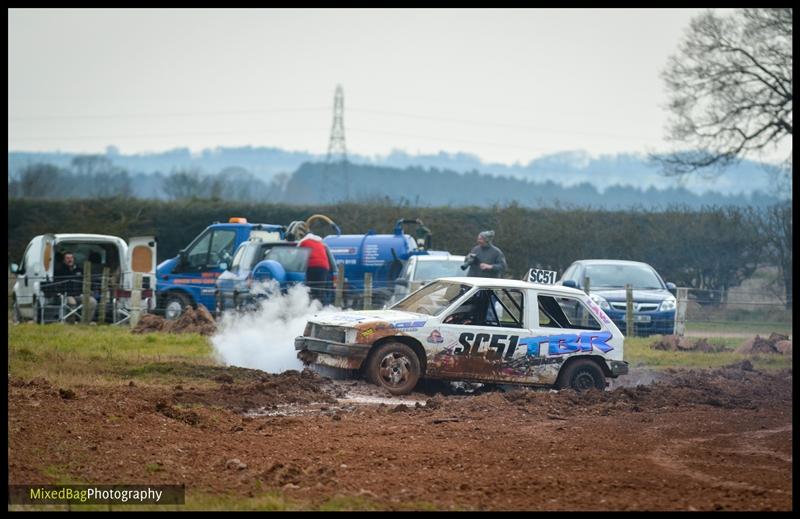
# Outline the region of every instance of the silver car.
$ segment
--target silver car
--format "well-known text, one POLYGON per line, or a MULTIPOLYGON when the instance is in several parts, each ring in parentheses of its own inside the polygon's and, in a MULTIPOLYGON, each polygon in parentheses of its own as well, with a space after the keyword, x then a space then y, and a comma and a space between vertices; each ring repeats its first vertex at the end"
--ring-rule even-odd
POLYGON ((466 277, 466 271, 460 268, 466 258, 462 255, 453 255, 444 251, 428 251, 428 254, 411 256, 401 273, 396 280, 394 293, 389 303, 391 305, 399 301, 415 290, 435 279, 446 277, 466 277))

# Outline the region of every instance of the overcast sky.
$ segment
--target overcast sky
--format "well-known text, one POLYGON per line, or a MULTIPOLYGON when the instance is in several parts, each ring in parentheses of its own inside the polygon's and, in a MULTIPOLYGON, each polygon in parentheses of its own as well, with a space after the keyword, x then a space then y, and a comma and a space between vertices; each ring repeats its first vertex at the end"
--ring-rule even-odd
POLYGON ((697 10, 618 9, 526 10, 15 10, 9 10, 9 150, 57 150, 101 153, 109 144, 126 153, 185 147, 197 150, 219 146, 270 146, 321 153, 327 151, 335 86, 344 88, 346 144, 349 152, 375 156, 398 148, 413 153, 447 151, 473 153, 488 161, 525 162, 544 154, 583 148, 592 154, 665 150, 666 94, 659 74, 697 10))

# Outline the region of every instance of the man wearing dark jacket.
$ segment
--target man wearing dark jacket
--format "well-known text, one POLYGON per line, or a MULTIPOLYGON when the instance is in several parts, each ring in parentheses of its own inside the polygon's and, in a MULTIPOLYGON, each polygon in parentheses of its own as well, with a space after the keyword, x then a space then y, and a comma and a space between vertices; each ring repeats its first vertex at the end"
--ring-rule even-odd
MULTIPOLYGON (((83 280, 83 273, 75 264, 73 252, 68 251, 63 252, 63 262, 54 266, 54 282, 63 283, 63 291, 67 296, 66 304, 71 308, 75 308, 79 302, 83 304, 82 286, 83 280)), ((90 295, 84 309, 88 311, 92 321, 97 305, 96 299, 90 295)), ((68 320, 68 322, 74 322, 76 318, 73 313, 68 320)))
POLYGON ((500 278, 507 268, 506 260, 502 251, 497 247, 492 244, 495 232, 490 230, 479 233, 477 240, 477 244, 470 252, 465 261, 465 265, 470 265, 466 276, 473 277, 481 277, 500 278))

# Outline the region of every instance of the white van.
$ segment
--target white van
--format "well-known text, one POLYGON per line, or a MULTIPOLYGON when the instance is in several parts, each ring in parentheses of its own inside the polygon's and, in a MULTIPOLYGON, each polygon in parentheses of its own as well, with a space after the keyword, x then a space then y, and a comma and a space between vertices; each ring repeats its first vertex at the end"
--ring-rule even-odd
POLYGON ((45 308, 53 305, 57 290, 52 286, 55 265, 63 260, 63 251, 70 251, 74 254, 75 264, 83 271, 85 261, 92 261, 93 286, 98 287, 104 266, 109 268, 115 289, 111 296, 117 307, 126 315, 130 310, 130 297, 135 273, 142 273, 142 301, 147 300, 148 310, 155 307, 156 238, 151 236, 131 238, 127 244, 121 237, 95 234, 46 234, 34 237, 27 246, 20 264, 11 264, 11 271, 16 277, 13 292, 12 314, 15 321, 30 320, 43 321, 45 308))

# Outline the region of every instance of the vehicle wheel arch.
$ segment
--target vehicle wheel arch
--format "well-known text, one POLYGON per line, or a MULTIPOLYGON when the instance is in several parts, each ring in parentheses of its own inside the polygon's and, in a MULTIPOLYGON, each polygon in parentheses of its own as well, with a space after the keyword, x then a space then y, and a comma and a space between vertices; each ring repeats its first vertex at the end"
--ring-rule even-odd
POLYGON ((177 288, 170 288, 158 294, 159 298, 159 303, 160 305, 166 302, 169 297, 174 296, 180 296, 187 300, 191 303, 194 308, 197 304, 194 298, 190 292, 177 288))
POLYGON ((158 308, 165 313, 164 317, 166 317, 167 304, 169 300, 175 297, 181 298, 184 302, 188 302, 189 306, 195 309, 197 308, 197 303, 192 295, 187 291, 175 288, 171 288, 160 293, 157 299, 158 308))

